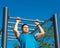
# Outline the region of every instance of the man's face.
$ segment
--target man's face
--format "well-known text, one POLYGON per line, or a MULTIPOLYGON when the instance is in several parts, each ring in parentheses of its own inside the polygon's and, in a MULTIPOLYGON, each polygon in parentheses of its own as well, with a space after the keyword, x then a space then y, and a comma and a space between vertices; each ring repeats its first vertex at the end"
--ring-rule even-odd
POLYGON ((28 33, 29 30, 28 25, 24 25, 22 29, 22 30, 24 33, 28 33))

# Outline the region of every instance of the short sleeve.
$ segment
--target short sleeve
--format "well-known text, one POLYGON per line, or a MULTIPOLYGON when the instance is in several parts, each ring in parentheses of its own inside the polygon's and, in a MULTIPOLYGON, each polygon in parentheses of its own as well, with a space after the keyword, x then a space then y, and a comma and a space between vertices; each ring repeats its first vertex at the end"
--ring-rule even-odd
POLYGON ((36 41, 38 39, 35 35, 34 37, 36 41))
POLYGON ((21 34, 20 34, 18 38, 17 36, 17 39, 20 43, 21 34))
POLYGON ((36 36, 32 34, 32 36, 33 36, 36 41, 37 39, 37 37, 36 36))

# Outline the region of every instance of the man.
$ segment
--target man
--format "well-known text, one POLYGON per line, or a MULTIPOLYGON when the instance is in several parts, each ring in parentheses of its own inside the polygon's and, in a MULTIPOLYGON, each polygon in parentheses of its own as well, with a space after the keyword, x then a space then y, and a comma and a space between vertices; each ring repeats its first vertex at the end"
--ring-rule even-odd
POLYGON ((19 33, 18 28, 19 21, 20 23, 21 21, 19 17, 16 19, 16 23, 14 27, 14 32, 17 39, 19 40, 21 47, 22 48, 39 48, 37 47, 38 45, 37 43, 36 45, 36 40, 34 39, 37 39, 44 35, 45 33, 41 26, 39 24, 39 20, 37 20, 34 22, 38 28, 39 30, 39 32, 34 35, 33 34, 29 34, 29 28, 27 24, 23 24, 21 28, 22 32, 23 33, 19 33))

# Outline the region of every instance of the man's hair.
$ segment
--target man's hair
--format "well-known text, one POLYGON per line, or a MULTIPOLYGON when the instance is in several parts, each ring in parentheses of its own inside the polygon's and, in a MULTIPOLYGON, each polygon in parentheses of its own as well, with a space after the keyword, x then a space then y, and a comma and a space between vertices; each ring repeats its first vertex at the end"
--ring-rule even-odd
POLYGON ((24 26, 25 25, 29 26, 27 24, 23 24, 21 28, 21 31, 24 26))

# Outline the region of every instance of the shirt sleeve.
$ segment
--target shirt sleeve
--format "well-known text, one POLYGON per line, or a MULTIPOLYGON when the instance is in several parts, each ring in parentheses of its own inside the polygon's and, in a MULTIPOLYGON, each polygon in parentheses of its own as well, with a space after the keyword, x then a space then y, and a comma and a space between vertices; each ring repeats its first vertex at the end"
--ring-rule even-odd
POLYGON ((36 41, 38 39, 35 35, 34 37, 36 41))
POLYGON ((20 43, 21 34, 20 34, 18 38, 17 36, 17 39, 20 43))
POLYGON ((37 37, 36 36, 32 34, 32 36, 33 36, 36 41, 37 39, 37 37))

